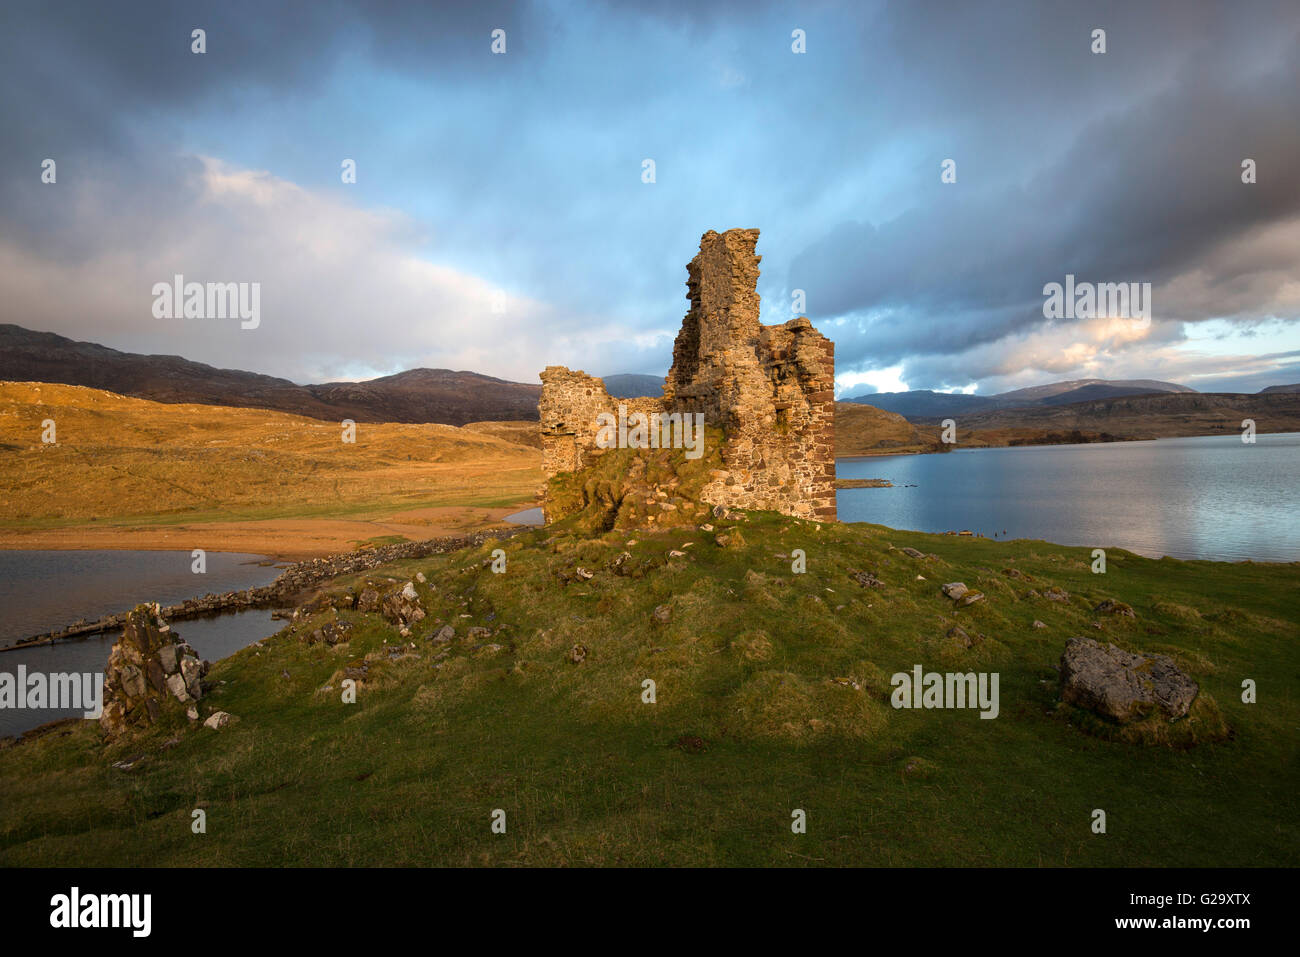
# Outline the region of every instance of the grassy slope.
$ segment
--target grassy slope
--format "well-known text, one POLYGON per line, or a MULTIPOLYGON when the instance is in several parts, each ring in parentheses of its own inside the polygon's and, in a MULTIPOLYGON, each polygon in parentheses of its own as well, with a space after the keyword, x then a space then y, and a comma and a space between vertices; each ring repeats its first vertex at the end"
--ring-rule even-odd
POLYGON ((1087 549, 904 533, 867 525, 817 525, 756 513, 739 525, 747 545, 723 548, 699 528, 590 537, 537 532, 507 542, 508 572, 497 576, 483 566, 492 547, 385 568, 398 581, 426 572, 424 636, 438 620, 493 628, 499 653, 458 640, 438 667, 428 638, 416 640, 416 657, 375 665, 354 706, 320 691, 345 665, 400 639, 381 619, 347 611, 362 633, 343 649, 304 645, 287 632, 216 665, 211 677, 227 682, 205 702, 240 718, 220 733, 196 728, 166 751, 161 730, 137 744, 105 748, 90 723, 0 752, 0 864, 259 864, 771 864, 1252 865, 1297 863, 1295 732, 1297 725, 1296 566, 1155 561, 1112 550, 1106 576, 1091 575, 1087 549), (1079 633, 1175 655, 1216 701, 1235 732, 1232 740, 1184 751, 1120 744, 1084 735, 1055 709, 1055 665, 1067 637, 1079 633), (930 670, 995 670, 1001 673, 1001 717, 989 722, 972 711, 892 711, 887 676, 918 663, 930 670), (1027 586, 1000 573, 1011 566, 1076 596, 1069 605, 1021 597, 1027 586), (1096 632, 1089 602, 1113 596, 1136 607, 1138 620, 1106 619, 1096 632), (955 614, 937 586, 962 579, 989 599, 955 614), (944 637, 952 622, 988 638, 969 650, 944 637), (887 586, 867 591, 848 578, 854 569, 874 569, 887 586), (149 756, 136 771, 114 770, 111 761, 142 750, 149 756), (626 549, 638 579, 617 575, 606 566, 626 549), (1259 681, 1260 704, 1239 703, 1241 678, 1259 681), (190 811, 207 808, 208 834, 190 834, 190 811), (808 811, 808 834, 790 834, 791 809, 808 811), (1093 808, 1107 810, 1109 834, 1089 833, 1093 808), (508 834, 489 833, 493 808, 508 811, 508 834), (792 575, 788 553, 806 550, 808 573, 792 575), (939 557, 914 561, 889 546, 911 545, 939 557), (658 704, 640 703, 641 681, 658 684, 658 704), (582 665, 566 660, 576 642, 590 649, 582 665), (661 602, 674 609, 667 625, 650 617, 661 602), (863 690, 832 683, 831 677, 852 677, 863 690), (565 583, 579 565, 596 575, 565 583))
POLYGON ((491 435, 440 425, 360 424, 353 444, 343 443, 341 425, 278 412, 199 405, 167 405, 74 386, 5 382, 0 391, 0 528, 46 528, 100 521, 131 524, 331 517, 382 514, 418 505, 505 506, 529 497, 543 479, 536 451, 491 435), (56 422, 58 445, 42 444, 42 420, 56 422))

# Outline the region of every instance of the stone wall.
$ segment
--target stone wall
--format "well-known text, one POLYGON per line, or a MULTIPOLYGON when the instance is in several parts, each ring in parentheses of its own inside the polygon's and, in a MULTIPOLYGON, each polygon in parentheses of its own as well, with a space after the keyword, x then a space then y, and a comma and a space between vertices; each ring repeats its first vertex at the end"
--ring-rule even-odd
POLYGON ((674 360, 661 399, 611 399, 600 379, 552 365, 541 374, 543 389, 539 407, 546 476, 580 470, 602 451, 596 447, 597 416, 604 411, 615 415, 621 403, 633 412, 703 413, 707 425, 724 429, 723 466, 701 493, 705 502, 735 507, 773 510, 803 518, 836 519, 834 476, 834 345, 802 317, 778 326, 762 326, 757 288, 760 257, 754 254, 759 230, 733 229, 721 234, 710 230, 702 237, 699 254, 688 264, 687 297, 691 303, 674 346, 674 360))

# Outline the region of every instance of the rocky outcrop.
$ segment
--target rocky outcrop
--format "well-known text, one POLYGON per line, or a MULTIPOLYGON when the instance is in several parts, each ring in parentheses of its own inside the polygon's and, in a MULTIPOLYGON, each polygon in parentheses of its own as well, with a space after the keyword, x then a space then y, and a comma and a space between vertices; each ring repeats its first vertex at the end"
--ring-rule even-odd
POLYGON ((387 620, 399 626, 404 637, 409 635, 409 629, 427 616, 413 582, 408 581, 401 588, 395 589, 383 598, 380 605, 380 613, 387 620))
POLYGON ((1158 713, 1171 720, 1186 716, 1199 691, 1197 683, 1177 668, 1168 656, 1128 653, 1111 644, 1104 645, 1090 638, 1076 637, 1068 641, 1060 662, 1061 700, 1121 724, 1126 724, 1158 713))
MULTIPOLYGON (((674 346, 674 359, 661 398, 612 399, 599 379, 555 365, 542 372, 543 389, 539 409, 546 476, 580 471, 606 450, 597 445, 600 415, 702 415, 705 426, 722 432, 721 465, 699 493, 700 502, 740 508, 768 509, 798 517, 832 520, 836 518, 834 460, 834 345, 802 316, 778 326, 763 326, 759 320, 757 229, 734 229, 720 234, 711 230, 702 237, 699 254, 688 264, 687 297, 691 304, 674 346)), ((561 517, 553 500, 544 503, 548 522, 561 517)))
POLYGON ((105 674, 103 710, 100 719, 101 728, 110 736, 118 736, 134 728, 142 728, 157 723, 166 712, 179 712, 203 696, 202 679, 209 667, 167 624, 157 603, 139 606, 127 615, 122 637, 112 648, 105 674))

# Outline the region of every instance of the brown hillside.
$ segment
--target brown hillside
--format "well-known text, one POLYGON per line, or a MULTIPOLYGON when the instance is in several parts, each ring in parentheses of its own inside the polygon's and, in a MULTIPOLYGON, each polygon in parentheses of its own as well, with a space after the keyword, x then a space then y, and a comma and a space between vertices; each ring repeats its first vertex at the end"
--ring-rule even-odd
POLYGON ((435 424, 358 424, 354 444, 344 443, 340 424, 272 411, 202 405, 168 405, 80 387, 56 384, 0 382, 0 527, 36 527, 137 516, 154 520, 207 520, 349 515, 359 510, 494 503, 504 505, 529 498, 542 479, 537 451, 482 432, 435 424), (57 444, 42 443, 43 420, 55 421, 57 444))
POLYGON ((900 415, 867 405, 856 403, 836 402, 835 407, 835 452, 838 457, 878 454, 883 451, 919 451, 929 444, 917 428, 900 415))

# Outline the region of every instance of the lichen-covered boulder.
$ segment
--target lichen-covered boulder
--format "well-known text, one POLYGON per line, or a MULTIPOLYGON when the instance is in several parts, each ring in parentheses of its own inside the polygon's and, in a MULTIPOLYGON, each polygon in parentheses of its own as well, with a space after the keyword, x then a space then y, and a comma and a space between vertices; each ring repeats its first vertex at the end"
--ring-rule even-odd
POLYGON ((1064 701, 1124 725, 1159 712, 1166 718, 1177 719, 1186 716, 1199 691, 1198 683, 1178 669, 1170 657, 1156 654, 1136 654, 1123 651, 1112 644, 1102 644, 1090 638, 1076 637, 1068 641, 1060 662, 1061 696, 1064 701))

